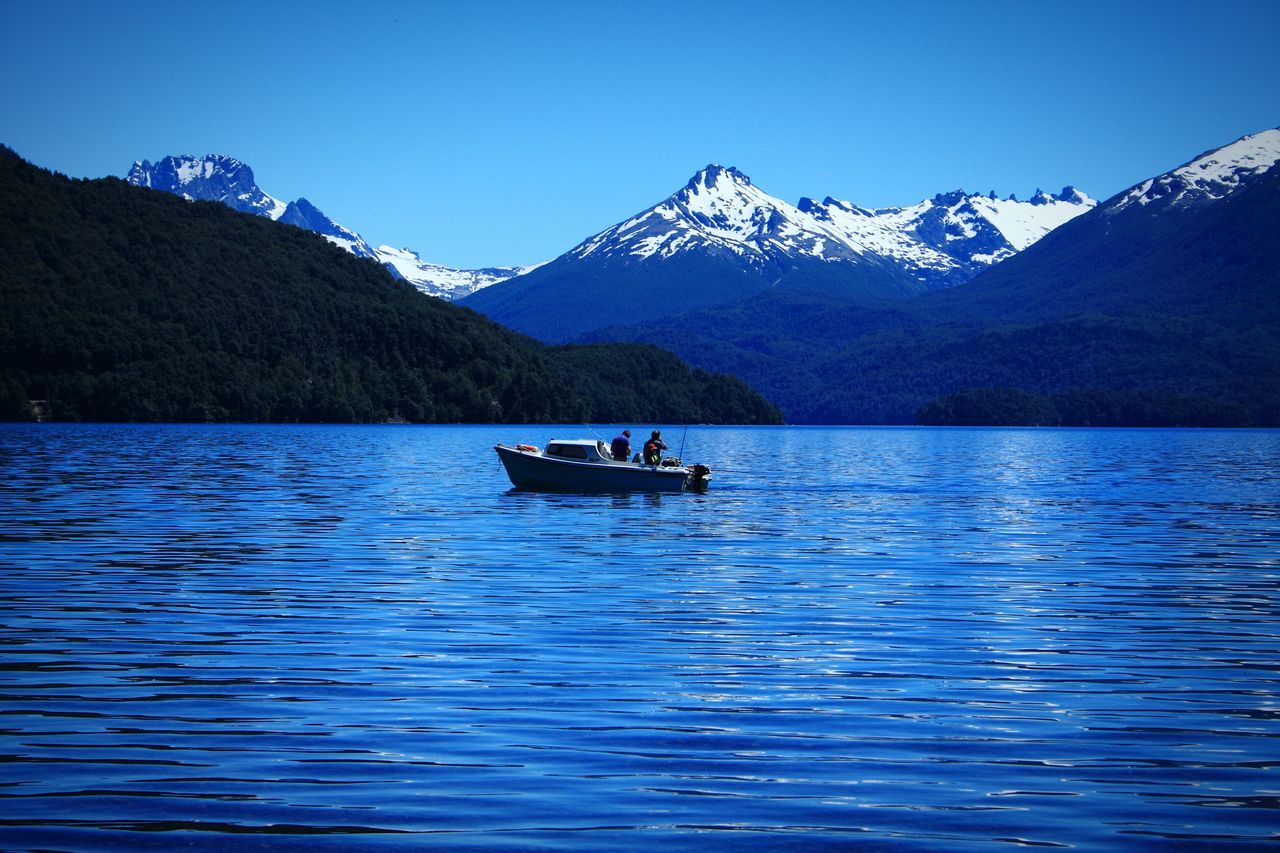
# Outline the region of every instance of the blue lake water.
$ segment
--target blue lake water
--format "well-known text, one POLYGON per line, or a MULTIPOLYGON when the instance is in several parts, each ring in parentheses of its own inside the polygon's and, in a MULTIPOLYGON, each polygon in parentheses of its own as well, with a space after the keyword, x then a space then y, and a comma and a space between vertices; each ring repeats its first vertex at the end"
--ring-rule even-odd
POLYGON ((706 495, 552 495, 512 492, 491 445, 592 435, 583 427, 341 427, 0 425, 0 848, 80 850, 269 849, 774 849, 975 850, 1030 845, 1107 849, 1243 849, 1280 838, 1280 432, 1231 431, 690 428, 683 457, 716 469, 706 495))

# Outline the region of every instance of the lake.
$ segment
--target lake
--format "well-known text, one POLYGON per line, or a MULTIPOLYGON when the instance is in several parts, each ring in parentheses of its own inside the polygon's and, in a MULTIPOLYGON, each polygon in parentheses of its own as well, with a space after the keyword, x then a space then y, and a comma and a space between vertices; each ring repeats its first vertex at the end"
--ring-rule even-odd
POLYGON ((491 446, 594 435, 587 427, 42 425, 0 425, 0 802, 0 848, 81 850, 268 849, 633 850, 770 849, 985 850, 1024 845, 1110 850, 1243 848, 1280 838, 1280 431, 816 428, 662 428, 673 450, 715 469, 709 492, 683 495, 560 495, 513 492, 491 446))

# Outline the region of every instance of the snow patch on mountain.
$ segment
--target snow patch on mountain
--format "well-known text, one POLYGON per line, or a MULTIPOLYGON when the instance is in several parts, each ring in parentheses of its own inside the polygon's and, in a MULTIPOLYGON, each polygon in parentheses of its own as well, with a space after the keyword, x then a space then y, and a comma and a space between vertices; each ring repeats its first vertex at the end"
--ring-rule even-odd
POLYGON ((1210 202, 1226 197, 1249 183, 1253 178, 1270 170, 1280 159, 1280 127, 1245 136, 1223 147, 1204 153, 1175 170, 1147 180, 1123 193, 1108 205, 1108 213, 1119 212, 1135 203, 1144 207, 1157 203, 1170 206, 1183 206, 1210 202))
POLYGON ((1097 202, 1071 187, 1067 187, 1059 197, 1052 197, 1040 191, 1027 203, 979 196, 970 200, 970 207, 980 217, 991 223, 1001 234, 1015 251, 1021 251, 1040 239, 1051 231, 1095 206, 1097 202))
POLYGON ((886 223, 950 258, 971 275, 1026 248, 1059 226, 1093 208, 1097 202, 1077 189, 1068 185, 1055 197, 1038 189, 1029 201, 1019 201, 1013 194, 1003 200, 994 194, 969 194, 961 190, 939 195, 909 207, 879 209, 871 212, 886 223))
POLYGON ((509 267, 499 267, 470 270, 457 269, 423 261, 417 253, 409 249, 383 245, 374 250, 376 258, 398 276, 425 294, 449 300, 456 300, 496 283, 534 270, 543 264, 509 267))
POLYGON ((870 254, 892 259, 906 267, 918 281, 926 281, 950 275, 962 267, 959 262, 919 239, 892 216, 859 207, 849 202, 826 197, 821 203, 809 198, 801 198, 798 209, 826 224, 854 251, 860 254, 870 254))

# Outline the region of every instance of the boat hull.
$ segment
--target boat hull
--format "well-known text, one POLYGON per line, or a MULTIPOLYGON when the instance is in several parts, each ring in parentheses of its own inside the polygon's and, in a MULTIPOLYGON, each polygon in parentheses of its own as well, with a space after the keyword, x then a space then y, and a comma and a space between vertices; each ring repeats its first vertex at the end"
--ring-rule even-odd
POLYGON ((689 488, 693 478, 690 470, 683 467, 648 466, 631 463, 605 464, 547 457, 497 444, 495 448, 512 484, 517 488, 544 491, 605 492, 682 492, 689 488))

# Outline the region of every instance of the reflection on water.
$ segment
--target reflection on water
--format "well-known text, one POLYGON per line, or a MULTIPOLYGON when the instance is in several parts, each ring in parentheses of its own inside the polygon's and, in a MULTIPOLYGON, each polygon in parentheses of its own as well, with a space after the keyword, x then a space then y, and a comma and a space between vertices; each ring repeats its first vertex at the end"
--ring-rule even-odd
POLYGON ((465 849, 787 847, 934 850, 1011 844, 1143 849, 1157 842, 1238 848, 1275 840, 1280 824, 1277 432, 710 428, 690 430, 685 459, 711 462, 717 473, 708 494, 598 496, 513 492, 490 448, 495 442, 544 441, 549 428, 0 426, 0 733, 0 845, 7 849, 121 849, 432 846, 465 849))

